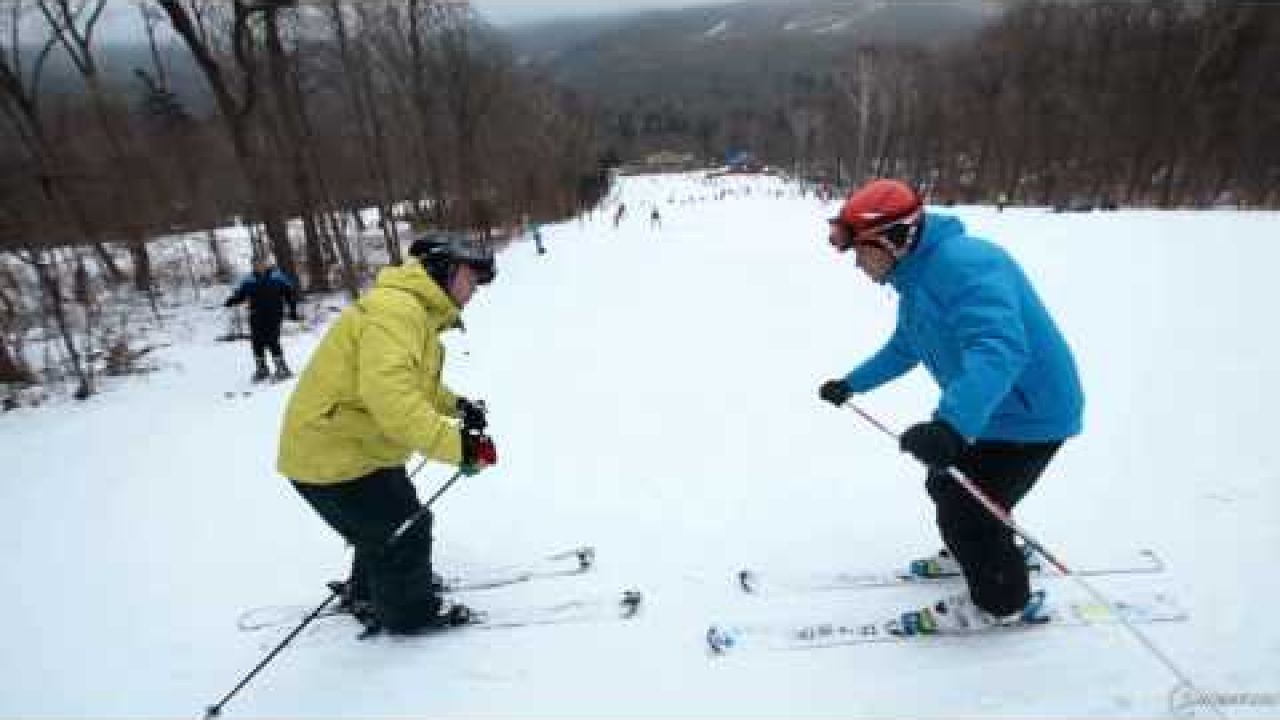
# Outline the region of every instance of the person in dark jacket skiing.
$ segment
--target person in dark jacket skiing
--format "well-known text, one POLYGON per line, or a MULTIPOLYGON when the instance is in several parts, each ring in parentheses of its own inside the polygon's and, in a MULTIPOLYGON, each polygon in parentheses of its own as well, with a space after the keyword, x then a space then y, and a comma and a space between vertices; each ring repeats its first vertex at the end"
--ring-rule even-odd
POLYGON ((942 390, 934 416, 907 429, 900 437, 900 447, 928 467, 926 487, 936 506, 936 521, 946 548, 935 556, 912 562, 911 571, 919 576, 963 572, 970 592, 946 599, 913 615, 923 617, 924 633, 1026 620, 1039 609, 1031 592, 1026 561, 1013 533, 951 478, 948 468, 957 467, 1006 510, 1013 508, 1034 485, 1065 441, 1081 432, 1084 397, 1072 351, 1024 272, 1009 254, 993 243, 970 236, 959 219, 925 210, 920 196, 902 181, 880 179, 852 192, 830 225, 830 242, 839 252, 854 250, 857 265, 874 283, 889 283, 899 294, 896 329, 884 347, 844 376, 823 382, 819 397, 840 407, 854 394, 868 392, 923 364, 942 390))
POLYGON ((268 379, 271 375, 265 358, 267 351, 271 353, 275 366, 275 379, 282 380, 291 377, 292 373, 285 360, 280 341, 280 331, 286 308, 292 321, 299 321, 296 286, 286 275, 276 268, 269 258, 261 257, 255 259, 252 273, 243 280, 232 295, 225 301, 224 306, 230 307, 247 302, 249 306, 249 318, 252 352, 257 366, 252 381, 258 382, 268 379))
POLYGON ((439 335, 460 325, 460 314, 479 285, 490 283, 497 273, 490 247, 461 234, 432 232, 414 241, 404 265, 382 269, 372 290, 343 312, 313 353, 290 398, 280 436, 278 469, 321 517, 355 549, 350 579, 340 586, 345 606, 371 627, 401 633, 467 622, 470 613, 464 605, 445 606, 434 579, 431 561, 433 514, 422 506, 404 466, 411 453, 454 466, 470 477, 497 462, 496 448, 488 435, 484 404, 456 395, 441 379, 446 353, 439 335))

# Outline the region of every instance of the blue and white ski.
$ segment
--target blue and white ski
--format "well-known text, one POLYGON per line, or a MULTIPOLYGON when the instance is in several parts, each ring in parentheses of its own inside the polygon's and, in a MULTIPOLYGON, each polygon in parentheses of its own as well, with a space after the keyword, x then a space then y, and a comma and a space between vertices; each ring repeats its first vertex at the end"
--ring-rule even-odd
POLYGON ((937 639, 1020 632, 1038 628, 1075 627, 1117 623, 1121 618, 1130 623, 1157 623, 1186 621, 1189 616, 1168 592, 1115 596, 1110 606, 1091 600, 1080 600, 1057 603, 1050 600, 1033 621, 959 631, 928 633, 912 633, 904 630, 904 618, 913 613, 903 613, 884 618, 862 620, 855 618, 790 624, 785 622, 741 625, 713 624, 705 632, 706 643, 713 653, 722 654, 742 648, 793 650, 876 643, 926 642, 937 639))

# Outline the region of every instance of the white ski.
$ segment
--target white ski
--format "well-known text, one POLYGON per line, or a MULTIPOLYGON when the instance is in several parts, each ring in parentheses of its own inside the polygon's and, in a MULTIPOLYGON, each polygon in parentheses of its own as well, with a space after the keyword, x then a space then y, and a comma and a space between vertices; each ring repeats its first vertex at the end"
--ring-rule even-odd
POLYGON ((845 618, 819 622, 747 624, 743 625, 715 624, 706 629, 705 638, 710 651, 720 654, 743 648, 789 650, 875 643, 914 643, 998 633, 1025 632, 1029 630, 1088 626, 1120 622, 1121 616, 1130 623, 1156 623, 1185 621, 1189 616, 1168 593, 1152 593, 1114 599, 1110 607, 1092 600, 1069 601, 1064 603, 1049 602, 1038 621, 988 627, 960 632, 941 632, 934 634, 901 634, 902 614, 876 619, 845 618))
MULTIPOLYGON (((861 589, 910 585, 925 585, 958 581, 962 577, 957 573, 928 576, 913 575, 905 569, 900 571, 859 573, 835 572, 827 574, 787 575, 744 568, 736 574, 737 585, 745 592, 755 594, 770 592, 786 592, 793 593, 861 589)), ((1099 576, 1161 573, 1165 568, 1164 563, 1153 550, 1143 549, 1132 562, 1108 566, 1086 567, 1072 571, 1081 576, 1099 576)), ((1027 565, 1032 579, 1060 576, 1042 561, 1034 560, 1027 565)))

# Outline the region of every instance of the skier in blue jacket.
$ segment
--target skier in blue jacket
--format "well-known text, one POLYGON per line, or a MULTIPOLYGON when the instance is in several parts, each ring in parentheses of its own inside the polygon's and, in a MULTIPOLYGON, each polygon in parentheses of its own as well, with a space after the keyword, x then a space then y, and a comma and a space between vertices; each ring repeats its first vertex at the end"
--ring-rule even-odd
POLYGON ((822 383, 819 397, 839 407, 853 394, 871 391, 922 364, 940 387, 941 397, 932 418, 909 427, 900 438, 901 449, 928 466, 926 487, 936 506, 936 521, 946 548, 934 556, 913 562, 910 571, 922 576, 963 572, 970 592, 947 598, 913 615, 923 619, 921 632, 958 630, 1031 618, 1042 595, 1031 593, 1026 561, 1010 530, 949 477, 946 468, 958 468, 1008 511, 1027 494, 1065 441, 1082 430, 1083 393, 1073 356, 1061 333, 1017 262, 1000 247, 968 234, 960 219, 925 211, 920 196, 903 182, 882 179, 871 182, 852 193, 831 225, 830 242, 841 252, 853 249, 858 267, 875 282, 890 284, 899 294, 896 329, 884 347, 844 376, 822 383))
POLYGON ((290 278, 276 268, 270 258, 263 256, 254 259, 252 273, 244 278, 232 295, 224 302, 224 306, 230 307, 247 302, 249 306, 249 320, 251 335, 251 349, 257 366, 251 380, 258 383, 271 377, 266 360, 266 353, 270 350, 276 367, 275 380, 283 380, 293 376, 285 360, 280 341, 280 330, 287 306, 290 319, 296 322, 299 318, 297 307, 298 295, 296 287, 290 278))

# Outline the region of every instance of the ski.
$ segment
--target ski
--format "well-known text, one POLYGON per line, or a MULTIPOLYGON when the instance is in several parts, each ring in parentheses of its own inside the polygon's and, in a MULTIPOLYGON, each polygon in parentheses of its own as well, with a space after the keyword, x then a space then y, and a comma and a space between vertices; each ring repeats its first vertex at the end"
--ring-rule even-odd
MULTIPOLYGON (((583 574, 591 570, 595 561, 595 549, 589 546, 583 546, 548 555, 528 563, 496 567, 474 575, 463 575, 441 578, 441 591, 445 593, 464 593, 499 588, 537 580, 583 574)), ((237 620, 237 629, 249 632, 300 622, 312 609, 302 605, 269 605, 249 609, 241 613, 237 620)), ((336 605, 325 611, 319 617, 347 614, 344 610, 337 609, 336 605)))
POLYGON ((797 650, 861 644, 927 642, 931 640, 1024 632, 1040 628, 1081 627, 1127 622, 1141 624, 1185 621, 1189 616, 1168 593, 1151 593, 1114 600, 1109 606, 1089 599, 1055 604, 1052 600, 1034 621, 986 627, 962 632, 940 632, 936 634, 911 634, 903 631, 903 620, 909 613, 868 621, 854 619, 791 624, 781 623, 745 625, 712 625, 705 631, 705 639, 711 653, 722 654, 744 648, 783 650, 797 650))
POLYGON ((593 547, 583 546, 546 556, 529 564, 494 568, 482 574, 448 577, 443 579, 443 591, 448 592, 467 592, 491 589, 535 580, 583 574, 591 570, 595 561, 595 551, 593 547))
MULTIPOLYGON (((466 622, 429 627, 407 634, 388 634, 375 627, 370 627, 347 612, 326 612, 317 617, 299 638, 308 644, 324 644, 339 639, 355 639, 366 642, 378 642, 381 638, 394 642, 461 631, 484 631, 525 628, 541 626, 607 622, 632 620, 639 615, 643 604, 643 595, 639 590, 629 589, 622 592, 580 596, 556 602, 483 608, 469 607, 470 615, 466 622)), ((274 633, 267 633, 266 644, 274 643, 273 634, 289 632, 288 624, 273 627, 274 633)))
MULTIPOLYGON (((916 575, 904 570, 895 572, 841 573, 779 576, 750 569, 741 569, 736 576, 737 584, 745 593, 787 592, 791 593, 848 590, 915 585, 927 585, 957 581, 963 579, 959 572, 925 576, 916 575)), ((1078 576, 1099 576, 1161 573, 1165 568, 1164 562, 1153 550, 1143 549, 1132 562, 1108 566, 1087 567, 1074 571, 1078 576)), ((1034 560, 1027 565, 1032 579, 1060 576, 1042 561, 1034 560)))
POLYGON ((273 374, 264 379, 248 381, 248 385, 223 391, 223 397, 227 399, 246 398, 252 397, 257 390, 265 390, 282 385, 297 377, 292 372, 284 376, 273 374))
POLYGON ((620 619, 629 620, 639 615, 643 602, 643 593, 636 589, 628 589, 619 594, 575 598, 560 602, 548 604, 487 609, 474 609, 470 622, 444 630, 460 628, 494 629, 515 628, 542 625, 590 622, 620 619))

